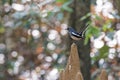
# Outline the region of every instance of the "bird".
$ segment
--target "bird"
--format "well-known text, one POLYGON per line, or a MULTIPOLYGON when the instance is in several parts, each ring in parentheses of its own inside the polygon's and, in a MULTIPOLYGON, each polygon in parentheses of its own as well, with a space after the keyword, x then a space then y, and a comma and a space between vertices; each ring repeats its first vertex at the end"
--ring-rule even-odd
POLYGON ((83 39, 84 39, 84 35, 86 30, 87 30, 89 24, 87 24, 85 29, 83 31, 79 32, 75 31, 72 27, 68 27, 67 29, 69 34, 72 39, 77 41, 83 39))

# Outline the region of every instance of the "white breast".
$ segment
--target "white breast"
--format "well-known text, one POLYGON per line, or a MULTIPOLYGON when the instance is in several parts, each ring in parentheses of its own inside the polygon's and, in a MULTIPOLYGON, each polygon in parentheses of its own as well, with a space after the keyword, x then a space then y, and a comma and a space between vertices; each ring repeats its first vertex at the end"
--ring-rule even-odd
POLYGON ((80 40, 82 38, 78 38, 76 37, 71 35, 71 38, 74 40, 80 40))

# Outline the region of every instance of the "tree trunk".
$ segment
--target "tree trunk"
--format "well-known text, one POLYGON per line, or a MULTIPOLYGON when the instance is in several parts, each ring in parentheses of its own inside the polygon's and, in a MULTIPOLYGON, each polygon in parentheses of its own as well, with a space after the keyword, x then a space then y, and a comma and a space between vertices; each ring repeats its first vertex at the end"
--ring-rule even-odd
POLYGON ((119 31, 120 27, 117 27, 116 25, 119 23, 120 23, 120 3, 119 5, 120 1, 120 0, 113 0, 113 4, 114 8, 118 11, 117 14, 118 17, 119 15, 119 18, 115 18, 115 21, 113 26, 115 26, 116 26, 115 28, 117 31, 118 29, 119 31))
POLYGON ((113 4, 114 8, 118 10, 118 14, 120 17, 120 0, 113 0, 113 4))
MULTIPOLYGON (((89 22, 90 18, 88 18, 82 21, 80 21, 80 18, 84 16, 88 13, 90 12, 90 0, 74 0, 74 1, 71 6, 73 8, 73 12, 71 13, 69 21, 69 25, 75 29, 77 32, 78 30, 78 32, 83 30, 84 29, 87 22, 88 20, 89 22)), ((90 60, 91 62, 90 57, 90 43, 89 43, 86 45, 84 45, 84 40, 79 40, 81 41, 73 41, 77 44, 78 50, 78 52, 81 60, 80 60, 82 64, 80 64, 81 66, 81 71, 83 75, 84 79, 85 80, 90 80, 90 62, 91 64, 90 60)), ((70 43, 72 43, 72 41, 70 38, 70 43)))

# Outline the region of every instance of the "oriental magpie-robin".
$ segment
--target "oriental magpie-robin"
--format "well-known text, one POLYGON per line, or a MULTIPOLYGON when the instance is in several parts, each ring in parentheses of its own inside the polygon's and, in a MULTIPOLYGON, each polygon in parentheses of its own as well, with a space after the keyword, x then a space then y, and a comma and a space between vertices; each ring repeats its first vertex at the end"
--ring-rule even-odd
POLYGON ((77 32, 72 28, 71 27, 67 28, 68 32, 70 36, 73 40, 79 40, 84 38, 85 31, 87 30, 89 24, 88 24, 84 27, 86 27, 83 31, 79 32, 77 32))

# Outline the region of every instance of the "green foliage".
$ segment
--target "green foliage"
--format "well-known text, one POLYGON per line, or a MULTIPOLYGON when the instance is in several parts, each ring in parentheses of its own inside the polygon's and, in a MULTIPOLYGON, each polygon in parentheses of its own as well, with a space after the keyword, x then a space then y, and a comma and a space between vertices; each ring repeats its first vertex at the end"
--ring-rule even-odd
POLYGON ((73 12, 72 8, 69 7, 69 5, 74 1, 72 0, 69 1, 64 3, 61 8, 66 11, 71 12, 73 12))
POLYGON ((6 62, 6 68, 9 69, 13 69, 15 61, 10 60, 6 62))
POLYGON ((87 13, 87 14, 79 19, 81 21, 85 20, 86 19, 91 16, 91 13, 87 13))
POLYGON ((13 4, 13 0, 1 0, 2 2, 2 4, 4 4, 8 2, 11 6, 12 2, 13 4))
POLYGON ((5 28, 0 26, 0 33, 4 33, 5 32, 5 28))
POLYGON ((88 29, 87 30, 85 34, 85 40, 84 44, 86 45, 91 37, 93 36, 97 36, 95 37, 99 36, 100 32, 100 29, 98 27, 94 26, 91 25, 93 24, 90 24, 88 29))
POLYGON ((106 58, 108 55, 109 47, 106 45, 103 46, 103 47, 99 49, 100 56, 99 54, 100 58, 106 58))
POLYGON ((109 49, 110 48, 106 45, 104 45, 101 49, 100 47, 98 54, 99 52, 99 54, 92 58, 92 60, 97 61, 101 59, 102 58, 107 58, 109 49))
POLYGON ((72 0, 56 0, 56 4, 57 3, 60 5, 62 5, 61 8, 64 12, 65 11, 72 12, 73 11, 71 7, 70 9, 70 4, 74 1, 72 0))
POLYGON ((62 3, 62 4, 71 0, 56 0, 57 3, 62 3))
POLYGON ((5 32, 5 28, 4 28, 2 23, 0 21, 0 33, 4 33, 5 32))
POLYGON ((111 28, 112 23, 110 22, 112 21, 108 21, 104 24, 103 25, 102 30, 105 32, 111 31, 110 32, 114 30, 111 28))

